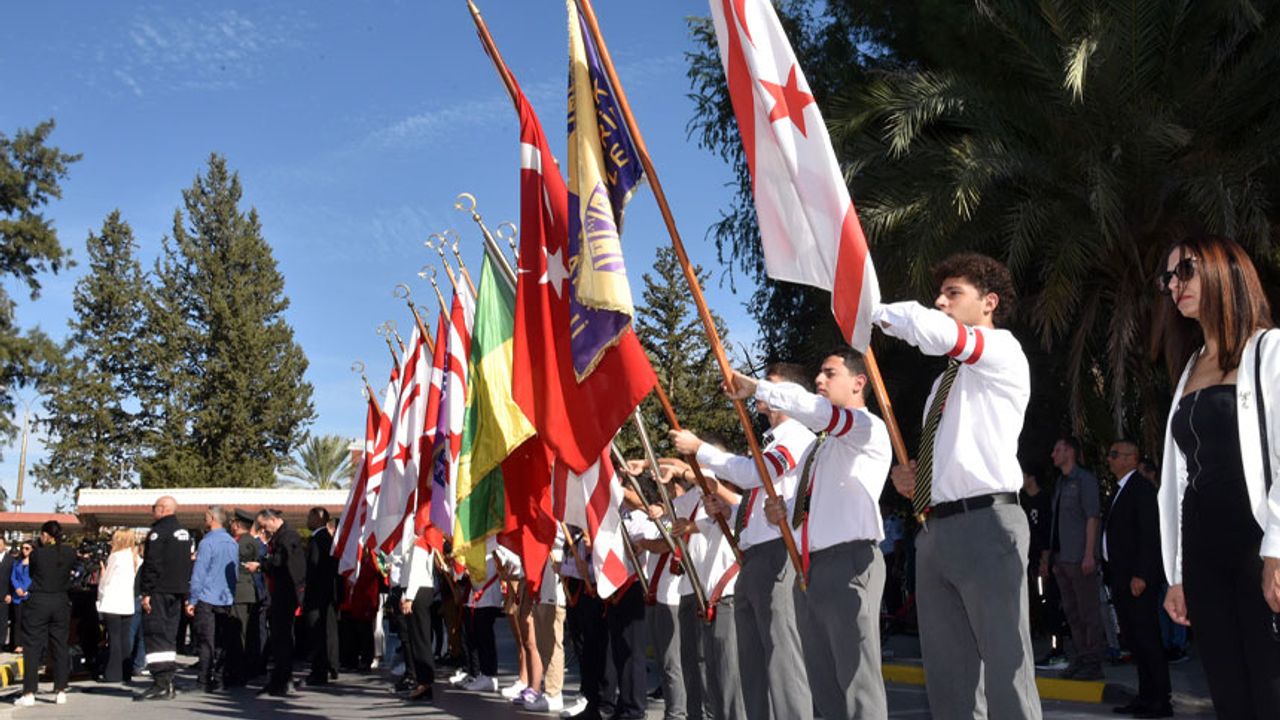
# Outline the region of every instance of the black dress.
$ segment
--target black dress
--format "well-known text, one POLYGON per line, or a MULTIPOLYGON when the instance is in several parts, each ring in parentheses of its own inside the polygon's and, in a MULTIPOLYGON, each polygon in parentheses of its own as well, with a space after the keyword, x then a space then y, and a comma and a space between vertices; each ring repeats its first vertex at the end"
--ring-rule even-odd
POLYGON ((1280 719, 1280 644, 1270 634, 1271 613, 1262 596, 1260 546, 1263 534, 1253 515, 1242 464, 1236 409, 1236 385, 1214 385, 1186 395, 1178 402, 1171 424, 1172 435, 1187 464, 1188 484, 1182 503, 1183 588, 1187 607, 1218 718, 1280 719))

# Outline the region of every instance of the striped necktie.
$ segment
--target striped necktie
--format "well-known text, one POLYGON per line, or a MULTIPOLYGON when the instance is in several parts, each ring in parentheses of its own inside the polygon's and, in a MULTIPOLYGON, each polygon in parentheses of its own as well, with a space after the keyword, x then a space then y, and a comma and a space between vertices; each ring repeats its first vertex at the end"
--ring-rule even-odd
POLYGON ((934 447, 937 432, 946 401, 957 374, 960 363, 954 359, 949 361, 940 381, 937 391, 930 406, 922 433, 920 451, 917 459, 916 482, 912 501, 913 513, 919 521, 923 522, 925 512, 931 504, 932 496, 932 478, 934 447))

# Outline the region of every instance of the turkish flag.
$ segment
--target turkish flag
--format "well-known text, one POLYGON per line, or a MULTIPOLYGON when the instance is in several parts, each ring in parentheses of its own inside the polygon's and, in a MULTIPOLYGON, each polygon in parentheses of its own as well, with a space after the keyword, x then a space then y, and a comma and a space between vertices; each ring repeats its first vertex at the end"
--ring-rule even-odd
POLYGON ((521 225, 513 345, 513 396, 555 457, 576 472, 584 472, 598 460, 630 413, 657 383, 654 372, 632 328, 628 327, 580 381, 575 373, 571 343, 571 283, 567 189, 549 148, 539 120, 517 85, 515 99, 520 118, 521 144, 521 225))

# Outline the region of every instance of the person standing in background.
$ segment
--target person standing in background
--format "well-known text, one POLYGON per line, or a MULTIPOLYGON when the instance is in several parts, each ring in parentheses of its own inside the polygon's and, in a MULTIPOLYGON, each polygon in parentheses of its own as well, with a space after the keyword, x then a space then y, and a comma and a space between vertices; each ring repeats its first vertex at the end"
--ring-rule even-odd
POLYGON ((21 543, 19 555, 14 561, 10 577, 10 583, 12 591, 12 619, 14 627, 14 652, 21 655, 24 651, 25 633, 23 618, 25 604, 29 597, 29 590, 31 583, 29 565, 30 557, 34 547, 31 541, 21 543))
POLYGON ((111 541, 111 552, 104 566, 99 580, 96 609, 106 630, 108 645, 108 657, 100 675, 105 683, 120 683, 130 673, 126 665, 133 663, 129 651, 132 645, 129 631, 135 610, 135 587, 139 559, 135 551, 134 532, 127 529, 118 529, 113 533, 111 541))
POLYGON ((1054 490, 1051 540, 1053 559, 1052 569, 1061 593, 1062 605, 1070 627, 1075 653, 1066 669, 1059 674, 1063 678, 1081 680, 1100 680, 1104 677, 1102 663, 1106 642, 1104 633, 1098 567, 1101 506, 1099 482, 1092 473, 1079 466, 1081 447, 1080 441, 1072 436, 1058 439, 1052 454, 1053 463, 1061 473, 1054 490))
POLYGON ((311 660, 307 684, 311 686, 324 686, 337 677, 338 660, 337 605, 340 594, 337 560, 332 554, 333 537, 328 527, 329 513, 324 507, 312 507, 308 513, 307 526, 312 533, 306 551, 306 589, 304 595, 303 617, 311 640, 311 660))
POLYGON ((8 648, 11 644, 9 640, 10 618, 10 613, 12 605, 12 596, 11 575, 14 563, 14 557, 9 551, 7 544, 4 539, 0 537, 0 599, 4 600, 0 608, 0 649, 8 648))
POLYGON ((59 522, 51 520, 42 525, 40 535, 41 546, 31 552, 29 565, 31 581, 25 620, 26 636, 24 658, 24 667, 32 670, 24 673, 22 694, 13 702, 16 707, 34 707, 39 673, 35 670, 41 667, 47 646, 49 651, 47 664, 53 679, 56 705, 66 704, 66 690, 69 684, 70 666, 67 643, 70 630, 70 600, 68 595, 72 569, 76 561, 74 548, 61 544, 62 532, 59 522))
POLYGON ((205 692, 212 693, 220 688, 225 679, 225 654, 230 626, 229 620, 234 600, 238 574, 239 549, 235 541, 225 530, 225 511, 219 506, 209 506, 205 512, 206 534, 199 544, 190 586, 190 595, 186 603, 186 613, 193 621, 199 666, 198 683, 205 692))
POLYGON ((184 601, 190 589, 193 547, 190 533, 180 525, 176 515, 178 504, 172 496, 163 496, 157 500, 152 509, 155 520, 149 532, 143 562, 139 570, 139 580, 147 666, 153 681, 150 687, 134 696, 135 701, 176 698, 173 678, 177 668, 177 634, 184 601))
MULTIPOLYGON (((269 616, 271 656, 274 663, 268 683, 260 692, 277 697, 287 696, 293 690, 294 618, 304 597, 306 564, 301 539, 297 532, 285 522, 281 512, 265 508, 258 513, 257 521, 270 535, 270 548, 264 564, 270 587, 270 606, 269 616)), ((250 569, 258 569, 256 565, 250 569)))
POLYGON ((226 671, 226 687, 239 687, 245 685, 260 661, 258 596, 255 574, 247 569, 245 564, 258 561, 258 541, 248 532, 253 524, 253 516, 244 510, 236 509, 232 523, 232 533, 237 546, 238 569, 233 603, 229 618, 230 625, 227 635, 226 671))

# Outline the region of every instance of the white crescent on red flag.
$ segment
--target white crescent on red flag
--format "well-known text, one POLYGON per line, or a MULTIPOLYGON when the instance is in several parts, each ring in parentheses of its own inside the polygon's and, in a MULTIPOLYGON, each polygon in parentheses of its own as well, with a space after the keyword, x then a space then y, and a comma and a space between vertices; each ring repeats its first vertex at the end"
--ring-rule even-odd
POLYGON ((750 172, 767 273, 771 278, 818 287, 832 292, 832 311, 846 341, 862 352, 870 342, 872 309, 879 303, 879 288, 868 247, 822 117, 770 0, 709 0, 720 53, 750 172))

